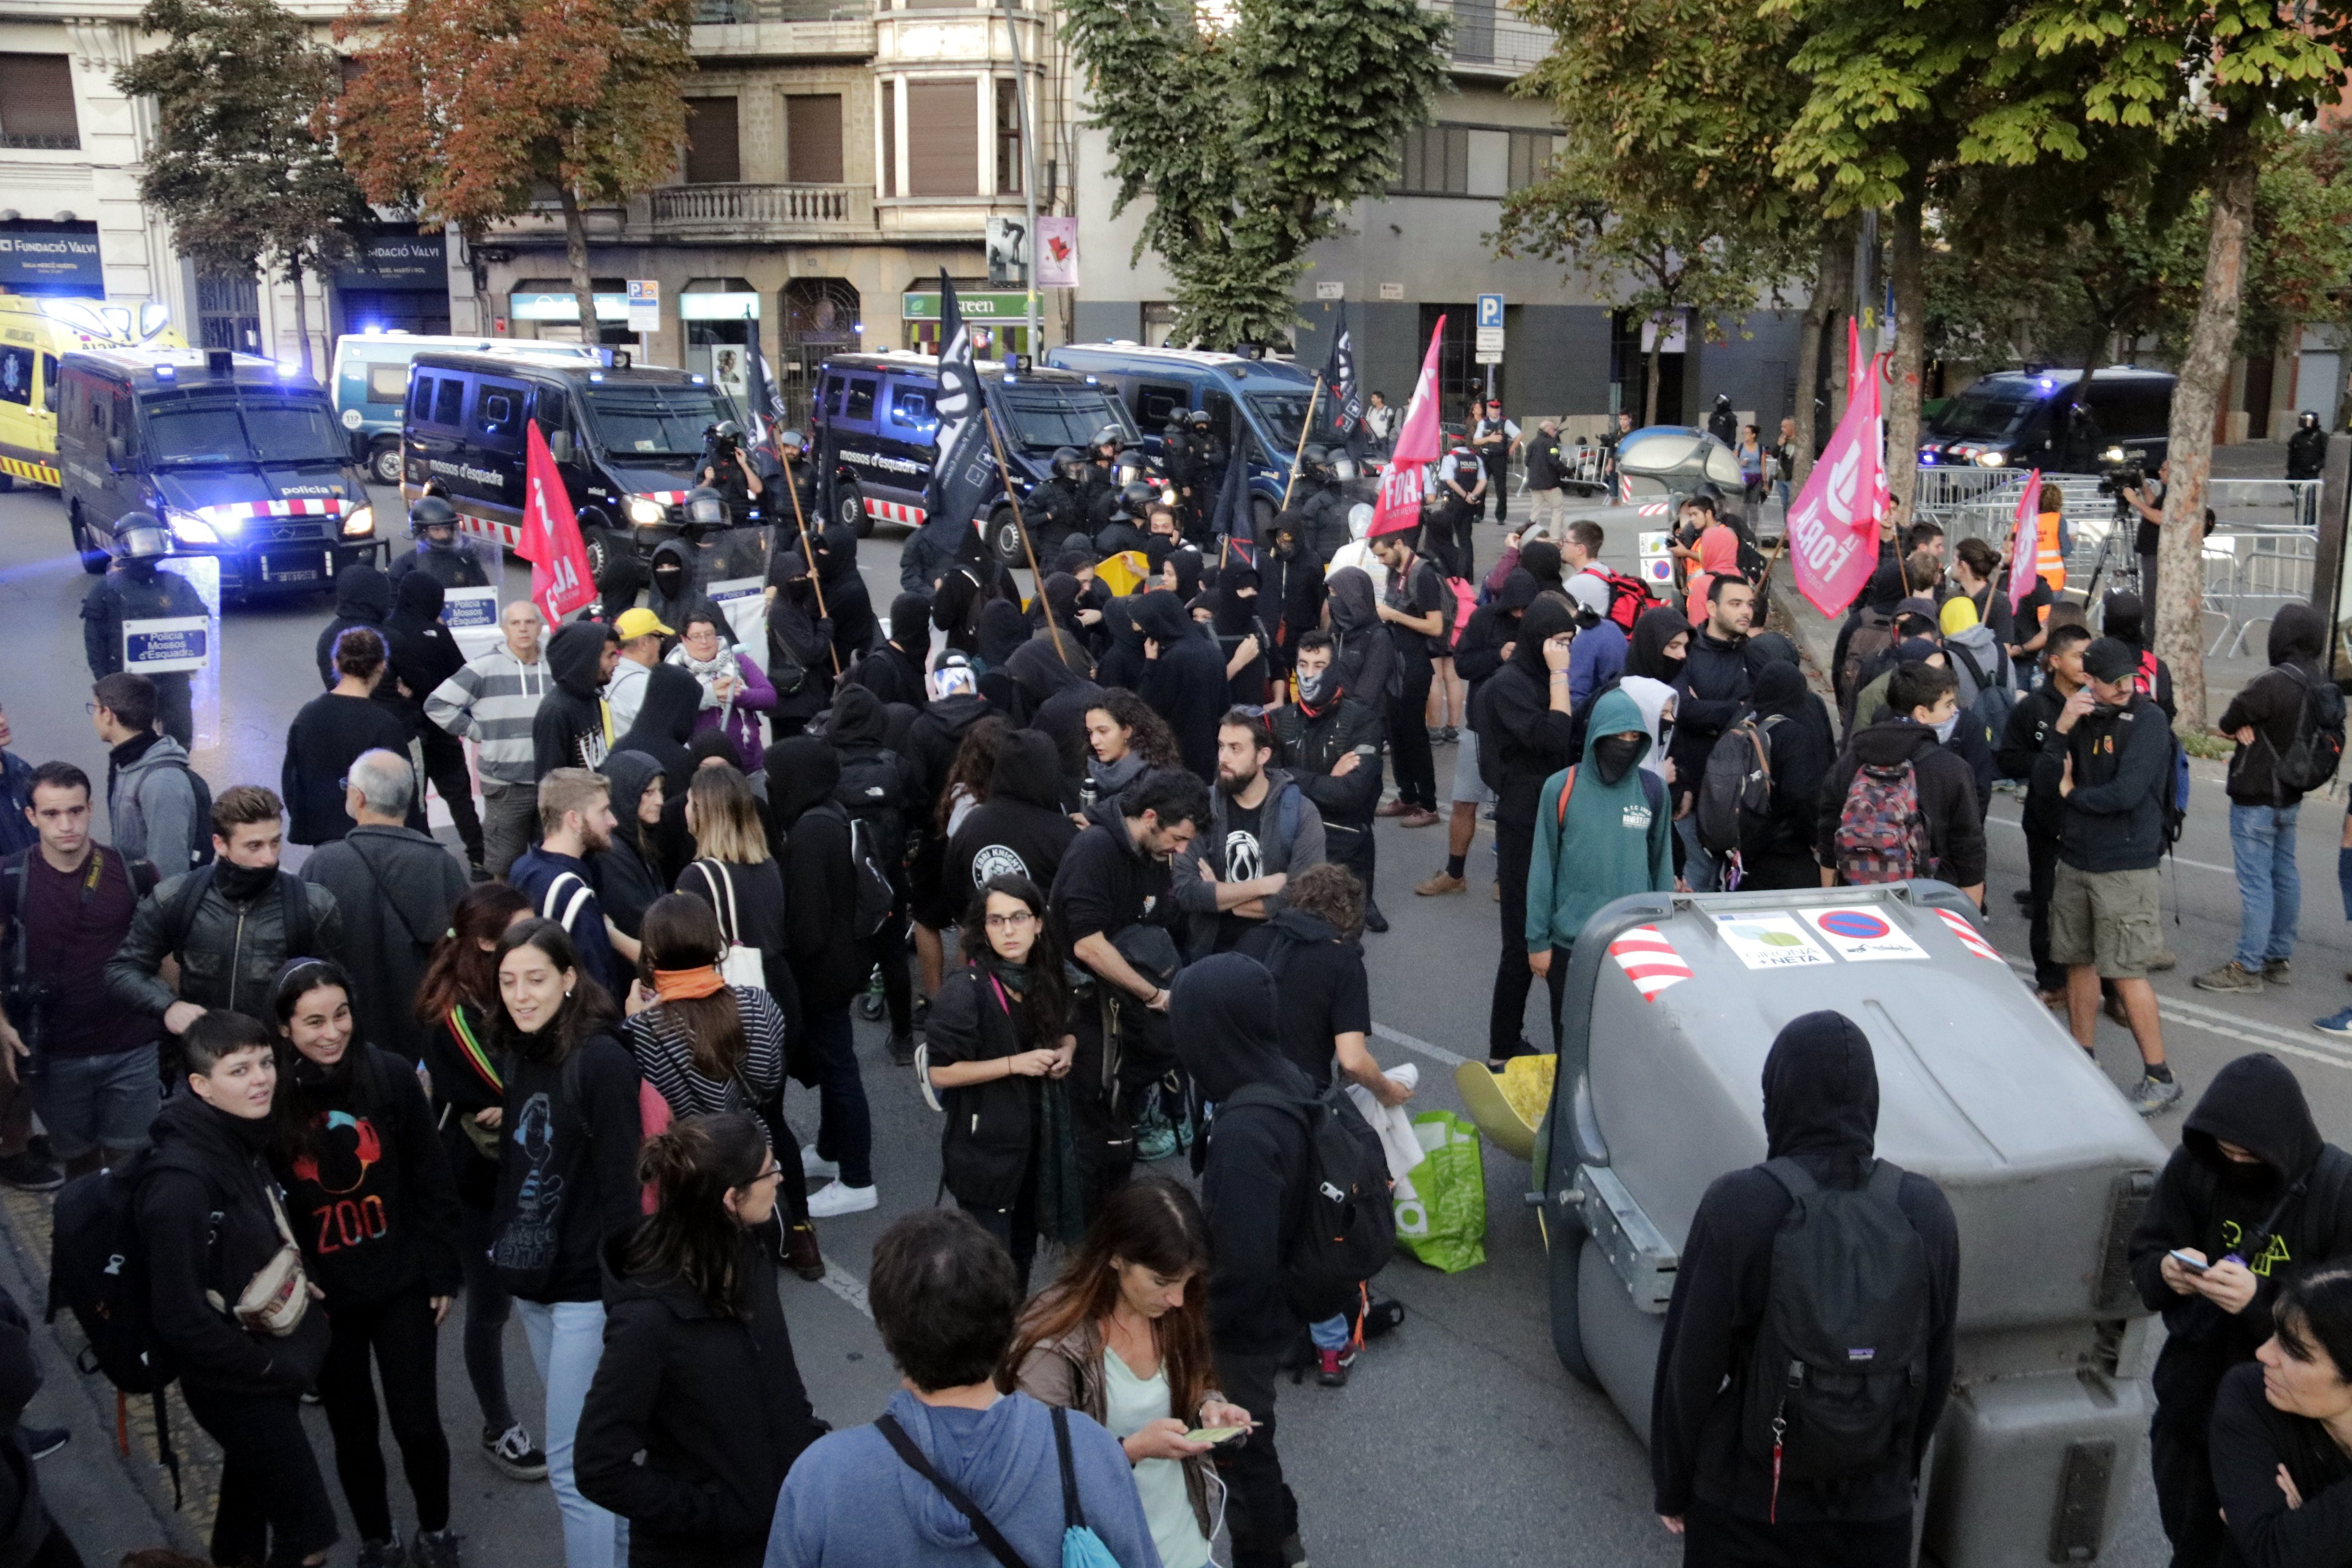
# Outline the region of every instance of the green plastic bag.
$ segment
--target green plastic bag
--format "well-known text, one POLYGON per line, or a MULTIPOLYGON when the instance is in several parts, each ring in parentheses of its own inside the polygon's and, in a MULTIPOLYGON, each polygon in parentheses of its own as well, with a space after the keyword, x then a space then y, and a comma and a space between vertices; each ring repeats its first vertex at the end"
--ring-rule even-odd
POLYGON ((1398 1186, 1393 1205, 1399 1245, 1420 1261, 1450 1274, 1483 1265, 1486 1211, 1480 1133, 1475 1124, 1447 1110, 1430 1110, 1412 1115, 1412 1121, 1425 1157, 1398 1186))

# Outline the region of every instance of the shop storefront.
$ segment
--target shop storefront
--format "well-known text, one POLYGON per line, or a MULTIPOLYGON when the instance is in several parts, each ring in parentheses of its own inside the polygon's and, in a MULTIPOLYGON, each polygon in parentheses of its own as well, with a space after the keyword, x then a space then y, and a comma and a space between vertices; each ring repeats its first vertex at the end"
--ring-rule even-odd
POLYGON ((56 222, 11 218, 0 224, 0 291, 102 299, 106 291, 97 225, 93 222, 56 222))
MULTIPOLYGON (((1025 321, 1030 297, 1023 291, 967 290, 957 285, 959 309, 971 332, 976 358, 989 359, 1014 353, 1034 354, 1025 321)), ((936 355, 940 346, 940 294, 937 289, 908 290, 903 297, 904 347, 936 355)))
MULTIPOLYGON (((509 295, 509 317, 514 337, 580 342, 578 301, 568 279, 533 279, 518 283, 509 295)), ((591 279, 598 343, 633 348, 639 340, 629 329, 625 280, 616 278, 597 278, 591 279)))
POLYGON ((357 255, 335 271, 333 327, 337 334, 398 331, 415 334, 447 334, 451 328, 445 236, 439 231, 421 233, 412 227, 376 233, 362 242, 357 255))

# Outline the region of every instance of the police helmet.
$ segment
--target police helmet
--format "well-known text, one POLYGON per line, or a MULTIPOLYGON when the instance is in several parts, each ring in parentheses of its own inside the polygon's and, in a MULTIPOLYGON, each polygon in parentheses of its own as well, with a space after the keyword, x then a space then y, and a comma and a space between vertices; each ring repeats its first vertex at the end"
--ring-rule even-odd
POLYGON ((1091 439, 1090 446, 1097 449, 1107 446, 1116 447, 1124 439, 1124 434, 1117 425, 1108 424, 1099 428, 1091 439))
POLYGON ((1310 473, 1323 468, 1329 461, 1329 451, 1321 445, 1309 444, 1302 448, 1300 455, 1300 463, 1310 473))
POLYGON ((1197 427, 1210 426, 1213 423, 1212 416, 1206 409, 1197 408, 1192 410, 1187 417, 1190 424, 1197 427))
POLYGON ((1331 461, 1332 477, 1341 481, 1351 481, 1358 476, 1354 458, 1343 451, 1334 456, 1331 461))
POLYGON ((1149 458, 1139 447, 1127 447, 1118 452, 1115 464, 1115 471, 1122 485, 1138 480, 1149 470, 1149 458))
POLYGON ((1075 478, 1068 470, 1076 468, 1082 468, 1086 463, 1086 457, 1076 447, 1065 446, 1055 449, 1052 455, 1049 467, 1054 474, 1066 478, 1075 478))
POLYGON ((1123 485, 1119 498, 1119 505, 1134 516, 1140 516, 1156 500, 1156 494, 1150 486, 1139 479, 1123 485))
POLYGON ((706 486, 699 486, 688 490, 682 503, 683 521, 688 528, 724 528, 730 521, 726 502, 717 490, 706 486))
POLYGON ((718 422, 712 428, 712 435, 715 441, 726 442, 730 441, 740 442, 743 436, 742 427, 738 422, 730 419, 718 422))
POLYGON ((426 530, 434 528, 457 528, 458 520, 453 506, 445 499, 436 495, 425 495, 410 507, 408 514, 408 534, 413 539, 422 539, 426 530))
POLYGON ((786 429, 779 432, 776 438, 779 447, 791 451, 798 451, 806 446, 803 434, 795 430, 786 429))
POLYGON ((117 521, 113 530, 118 559, 127 563, 143 562, 160 559, 171 553, 172 539, 169 530, 152 512, 139 510, 123 514, 117 521))
POLYGON ((2307 429, 2316 429, 2319 425, 2319 418, 2315 411, 2305 410, 2299 415, 2299 423, 2302 427, 2307 429))

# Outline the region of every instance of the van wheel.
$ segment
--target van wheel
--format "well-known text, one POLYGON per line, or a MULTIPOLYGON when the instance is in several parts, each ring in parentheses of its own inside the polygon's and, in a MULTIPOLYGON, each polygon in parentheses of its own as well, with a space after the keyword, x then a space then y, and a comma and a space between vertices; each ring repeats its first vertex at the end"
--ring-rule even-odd
POLYGON ((860 488, 853 481, 839 483, 835 489, 834 520, 835 524, 852 527, 860 539, 871 537, 875 521, 868 512, 860 488))
POLYGON ((591 525, 583 531, 583 547, 591 568, 591 582, 601 584, 616 551, 615 542, 605 528, 591 525))
POLYGON ((376 483, 388 486, 400 484, 403 478, 403 457, 398 442, 387 442, 376 446, 368 463, 371 476, 376 483))
POLYGON ((1023 547, 1021 532, 1010 506, 1000 506, 991 515, 987 530, 987 539, 991 552, 998 562, 1010 569, 1027 565, 1027 556, 1023 547))
POLYGON ((106 552, 97 547, 77 510, 69 516, 69 530, 74 546, 85 574, 101 576, 108 568, 110 559, 106 552))
POLYGON ((0 493, 6 493, 15 488, 16 481, 13 476, 4 471, 0 471, 0 493))

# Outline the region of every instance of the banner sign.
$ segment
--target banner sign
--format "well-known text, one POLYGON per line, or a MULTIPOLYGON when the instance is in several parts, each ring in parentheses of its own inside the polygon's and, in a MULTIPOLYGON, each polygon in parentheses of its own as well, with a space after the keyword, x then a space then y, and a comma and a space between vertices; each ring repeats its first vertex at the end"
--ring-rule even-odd
POLYGON ((1415 387, 1407 405, 1388 463, 1381 475, 1371 535, 1376 537, 1418 526, 1428 479, 1426 466, 1436 461, 1444 447, 1437 387, 1438 359, 1445 319, 1442 315, 1437 321, 1415 387))
POLYGON ((123 622, 125 671, 144 676, 204 669, 210 662, 209 617, 203 616, 130 620, 123 622))
POLYGON ((764 672, 768 665, 769 647, 766 626, 767 605, 765 580, 761 575, 713 581, 704 585, 704 595, 719 607, 735 637, 738 651, 748 656, 764 672))
POLYGON ((1787 537, 1800 592, 1825 616, 1842 614, 1866 584, 1877 563, 1878 520, 1885 494, 1879 361, 1874 357, 1865 369, 1839 425, 1787 514, 1787 537))
POLYGON ((501 641, 499 589, 487 586, 446 589, 440 618, 462 653, 469 660, 501 641))

